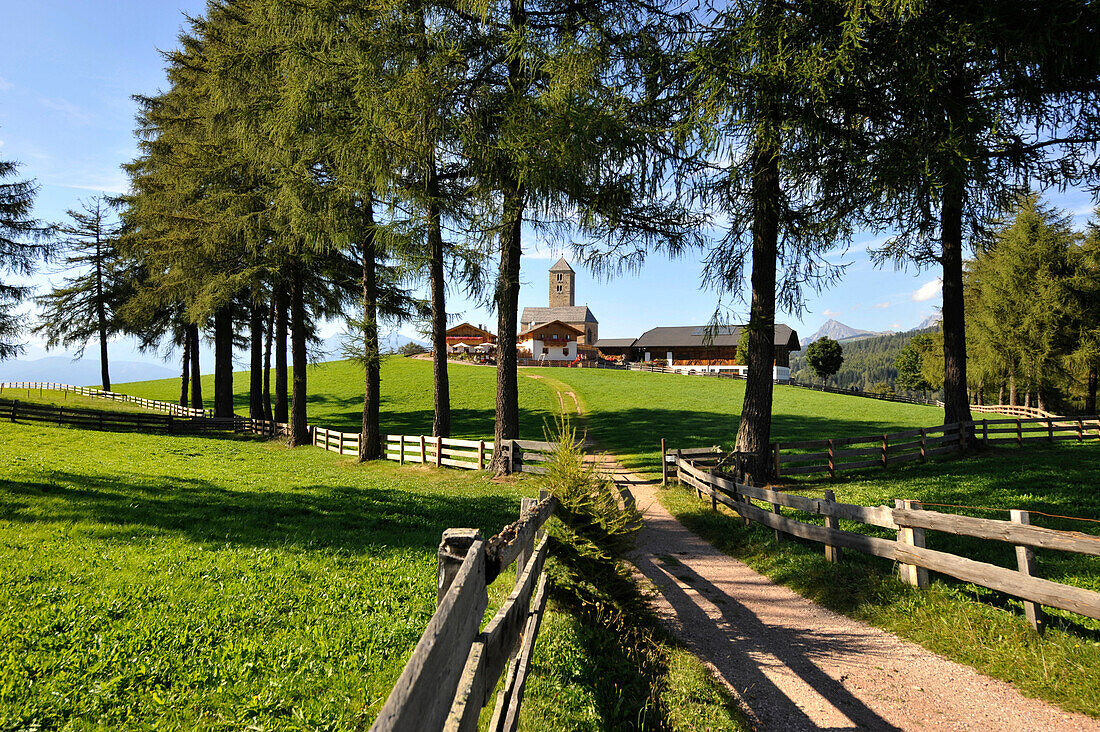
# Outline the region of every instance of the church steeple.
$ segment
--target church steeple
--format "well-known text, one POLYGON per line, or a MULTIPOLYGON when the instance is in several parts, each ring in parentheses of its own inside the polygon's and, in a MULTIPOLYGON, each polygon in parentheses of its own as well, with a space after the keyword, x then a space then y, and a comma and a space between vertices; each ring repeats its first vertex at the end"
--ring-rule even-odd
POLYGON ((575 272, 562 256, 549 270, 550 283, 549 296, 549 307, 573 307, 575 303, 575 272))

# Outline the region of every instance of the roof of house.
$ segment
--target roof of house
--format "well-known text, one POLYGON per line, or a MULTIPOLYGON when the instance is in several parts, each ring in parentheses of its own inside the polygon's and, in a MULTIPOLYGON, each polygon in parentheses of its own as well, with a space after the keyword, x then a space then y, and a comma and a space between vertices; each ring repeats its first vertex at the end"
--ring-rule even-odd
POLYGON ((595 344, 596 348, 621 348, 630 347, 635 343, 636 339, 634 338, 626 338, 608 339, 601 339, 595 344))
POLYGON ((539 331, 555 325, 559 326, 563 329, 567 330, 579 335, 583 334, 584 331, 559 320, 555 320, 550 322, 538 324, 531 328, 530 328, 519 334, 519 336, 524 336, 531 335, 539 331))
MULTIPOLYGON (((744 326, 738 325, 724 325, 722 326, 693 326, 659 327, 648 330, 634 342, 634 346, 641 348, 718 346, 738 346, 744 326)), ((787 325, 775 324, 774 346, 788 346, 793 351, 800 350, 797 333, 787 325)))
POLYGON ((465 322, 464 322, 449 328, 446 332, 447 334, 451 334, 460 329, 469 329, 474 331, 483 336, 494 336, 491 332, 465 322))
POLYGON ((546 323, 556 320, 564 322, 586 322, 599 323, 587 306, 573 306, 571 307, 527 307, 523 309, 520 320, 520 324, 536 323, 546 323))
POLYGON ((565 259, 562 256, 549 270, 550 272, 563 271, 574 272, 574 271, 565 259))

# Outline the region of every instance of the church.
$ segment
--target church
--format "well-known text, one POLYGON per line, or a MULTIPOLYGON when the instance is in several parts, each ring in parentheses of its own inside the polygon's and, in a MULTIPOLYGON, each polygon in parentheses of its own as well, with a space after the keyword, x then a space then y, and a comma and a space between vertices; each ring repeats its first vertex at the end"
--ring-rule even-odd
POLYGON ((560 258, 549 270, 549 307, 524 307, 520 319, 520 331, 527 334, 538 326, 558 321, 578 331, 576 339, 579 346, 592 348, 598 340, 598 320, 587 306, 575 306, 575 272, 564 258, 560 258))

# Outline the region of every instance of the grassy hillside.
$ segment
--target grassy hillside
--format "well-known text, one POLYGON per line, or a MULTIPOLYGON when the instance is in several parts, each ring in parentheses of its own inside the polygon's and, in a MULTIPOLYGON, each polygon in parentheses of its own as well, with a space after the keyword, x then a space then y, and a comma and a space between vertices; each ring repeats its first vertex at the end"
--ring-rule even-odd
MULTIPOLYGON (((433 408, 432 363, 425 360, 392 356, 383 358, 381 416, 383 432, 389 434, 431 434, 433 408)), ((358 432, 362 423, 363 369, 353 361, 333 361, 309 367, 307 374, 308 416, 311 423, 333 429, 358 432)), ((495 416, 496 373, 494 369, 481 366, 450 364, 449 369, 453 437, 484 437, 492 435, 495 416)), ((541 440, 544 421, 558 407, 552 388, 533 380, 521 378, 519 388, 522 437, 541 440)), ((172 401, 179 398, 179 379, 169 379, 116 385, 117 391, 147 398, 172 401)), ((240 414, 248 413, 249 371, 234 373, 235 410, 240 414)), ((208 407, 213 403, 213 375, 202 377, 203 394, 208 407)))
MULTIPOLYGON (((989 675, 1012 682, 1024 692, 1094 716, 1100 716, 1100 622, 1058 610, 1049 610, 1052 619, 1044 637, 1037 637, 1026 623, 1020 602, 996 592, 934 574, 929 590, 916 590, 896 580, 892 562, 844 550, 841 564, 826 563, 821 545, 789 539, 776 546, 772 531, 756 524, 746 528, 723 508, 717 514, 685 488, 663 491, 661 500, 685 525, 759 571, 822 604, 894 632, 989 675)), ((1100 495, 1092 487, 1100 467, 1100 445, 1059 444, 998 448, 968 459, 901 466, 831 482, 825 479, 799 481, 792 489, 817 497, 823 487, 833 488, 839 501, 867 505, 892 505, 895 498, 917 499, 932 504, 979 506, 995 511, 938 507, 934 510, 1006 520, 1010 508, 1100 520, 1100 495)), ((1044 578, 1100 591, 1100 558, 1038 549, 1039 574, 1044 578)), ((1016 561, 1012 545, 928 531, 927 547, 1015 569, 1016 561)), ((1032 524, 1100 535, 1100 523, 1060 519, 1034 514, 1032 524)), ((893 539, 894 532, 842 520, 840 528, 893 539)), ((820 517, 802 519, 820 524, 820 517)))
MULTIPOLYGON (((918 334, 938 332, 939 325, 929 328, 842 342, 844 361, 838 373, 829 379, 829 385, 847 389, 854 387, 870 392, 875 385, 884 382, 893 388, 897 377, 896 358, 913 337, 918 334)), ((806 350, 791 355, 790 367, 792 379, 804 383, 820 383, 820 378, 813 374, 806 361, 806 350)), ((929 392, 924 397, 934 400, 940 392, 929 392)), ((808 347, 809 343, 805 342, 803 346, 808 347)))

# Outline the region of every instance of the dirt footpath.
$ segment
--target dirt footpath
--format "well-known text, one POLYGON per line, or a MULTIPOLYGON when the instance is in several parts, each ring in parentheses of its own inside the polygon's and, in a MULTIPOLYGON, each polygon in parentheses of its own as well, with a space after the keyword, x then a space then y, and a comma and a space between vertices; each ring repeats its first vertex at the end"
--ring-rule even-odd
POLYGON ((690 648, 734 694, 756 727, 762 730, 1043 730, 1100 730, 1100 722, 1024 696, 1006 683, 994 680, 893 635, 822 608, 762 576, 688 531, 655 499, 658 487, 615 466, 612 477, 632 491, 645 520, 633 558, 639 581, 656 589, 651 602, 666 626, 690 648))

